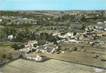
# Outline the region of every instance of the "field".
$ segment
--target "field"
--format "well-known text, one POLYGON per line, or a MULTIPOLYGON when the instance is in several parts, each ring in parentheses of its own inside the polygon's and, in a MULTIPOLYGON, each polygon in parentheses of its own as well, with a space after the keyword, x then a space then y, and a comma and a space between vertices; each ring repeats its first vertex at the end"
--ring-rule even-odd
MULTIPOLYGON (((97 73, 95 72, 96 68, 82 65, 70 63, 62 61, 52 59, 44 62, 39 63, 39 62, 28 61, 26 60, 21 59, 14 61, 4 66, 3 69, 4 72, 2 73, 97 73)), ((106 73, 106 72, 100 72, 102 73, 106 73)))
MULTIPOLYGON (((77 64, 82 64, 90 66, 100 67, 101 68, 105 68, 106 70, 106 60, 105 62, 106 58, 106 49, 96 48, 90 46, 85 44, 73 44, 69 43, 67 44, 62 44, 62 47, 60 48, 68 48, 68 50, 63 53, 57 54, 51 54, 45 53, 41 53, 39 54, 44 55, 50 58, 51 58, 64 61, 68 62, 79 63, 77 64), (77 47, 79 48, 75 51, 72 51, 73 47, 77 47)), ((35 54, 36 55, 35 51, 33 55, 32 53, 33 56, 35 54)))
POLYGON ((4 56, 8 55, 10 53, 14 52, 14 49, 9 46, 5 45, 0 45, 0 59, 5 58, 4 56))
MULTIPOLYGON (((52 55, 52 54, 43 54, 44 55, 50 58, 57 59, 57 60, 61 60, 61 61, 70 62, 70 63, 73 62, 73 63, 77 63, 77 64, 83 64, 83 65, 87 65, 87 66, 100 67, 100 68, 106 68, 106 62, 103 62, 99 59, 92 58, 96 56, 93 54, 84 53, 84 52, 71 52, 70 54, 69 52, 63 54, 54 54, 52 55)), ((41 55, 42 55, 42 54, 41 55)))

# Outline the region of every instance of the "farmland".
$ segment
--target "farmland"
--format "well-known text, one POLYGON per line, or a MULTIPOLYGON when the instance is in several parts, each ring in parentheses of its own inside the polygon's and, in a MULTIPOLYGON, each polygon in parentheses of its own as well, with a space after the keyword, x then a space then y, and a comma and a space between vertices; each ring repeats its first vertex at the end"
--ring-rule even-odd
MULTIPOLYGON (((8 64, 5 66, 4 66, 3 70, 4 72, 2 73, 95 73, 95 69, 97 69, 95 67, 91 67, 82 65, 75 64, 62 61, 56 60, 54 60, 52 59, 45 62, 40 63, 38 62, 29 61, 21 59, 17 60, 8 64)), ((106 72, 101 72, 104 73, 106 72)))

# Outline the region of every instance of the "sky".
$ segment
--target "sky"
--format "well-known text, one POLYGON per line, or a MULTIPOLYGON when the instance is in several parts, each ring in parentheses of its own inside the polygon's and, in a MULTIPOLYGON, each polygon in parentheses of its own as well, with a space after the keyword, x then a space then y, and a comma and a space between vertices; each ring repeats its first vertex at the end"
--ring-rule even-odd
POLYGON ((0 0, 0 10, 105 10, 106 8, 106 0, 0 0))

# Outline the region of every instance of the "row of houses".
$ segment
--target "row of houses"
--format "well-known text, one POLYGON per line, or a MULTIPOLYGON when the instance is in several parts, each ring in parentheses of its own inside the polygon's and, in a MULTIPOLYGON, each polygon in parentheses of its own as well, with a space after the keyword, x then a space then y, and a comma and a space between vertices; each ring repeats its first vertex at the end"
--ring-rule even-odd
MULTIPOLYGON (((60 40, 57 41, 57 43, 61 43, 61 42, 69 43, 70 41, 71 43, 76 43, 76 44, 85 42, 89 44, 91 41, 94 41, 95 42, 97 38, 100 38, 104 36, 106 36, 106 32, 104 31, 101 32, 101 31, 96 32, 98 31, 94 32, 94 29, 92 28, 91 29, 93 29, 92 31, 90 31, 89 32, 86 30, 83 33, 76 33, 75 35, 74 32, 68 32, 64 34, 61 34, 60 32, 54 33, 53 36, 58 36, 59 38, 63 38, 60 40)), ((90 28, 90 27, 89 27, 90 28)))
POLYGON ((100 31, 105 32, 106 30, 106 21, 101 21, 103 22, 97 22, 97 24, 95 25, 90 25, 85 28, 85 31, 90 32, 99 32, 100 31))
POLYGON ((35 51, 36 52, 48 53, 52 54, 55 53, 58 48, 58 46, 53 44, 54 43, 50 43, 39 46, 34 47, 34 44, 37 44, 37 41, 29 41, 25 46, 25 48, 19 50, 22 52, 26 52, 27 53, 35 51))
POLYGON ((61 40, 57 40, 57 44, 58 43, 64 42, 69 43, 67 42, 72 43, 77 43, 77 44, 82 42, 80 41, 84 39, 83 33, 76 33, 72 32, 68 32, 64 34, 58 33, 54 33, 53 36, 59 36, 57 37, 61 38, 61 40))
POLYGON ((29 54, 25 54, 23 58, 27 60, 29 60, 37 62, 41 62, 46 60, 46 57, 36 54, 38 55, 34 56, 33 56, 29 54))

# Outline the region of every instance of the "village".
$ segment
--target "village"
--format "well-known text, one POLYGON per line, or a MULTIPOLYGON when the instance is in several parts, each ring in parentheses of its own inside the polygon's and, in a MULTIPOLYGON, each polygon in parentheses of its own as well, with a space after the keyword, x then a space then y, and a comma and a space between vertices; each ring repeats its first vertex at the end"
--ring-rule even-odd
MULTIPOLYGON (((98 21, 97 26, 87 26, 89 27, 85 28, 85 32, 83 33, 78 33, 74 34, 73 32, 68 32, 63 34, 58 32, 53 33, 52 35, 55 36, 57 36, 62 39, 60 40, 55 41, 58 43, 56 44, 48 42, 46 42, 46 44, 39 46, 35 45, 37 46, 35 48, 34 44, 38 44, 38 41, 34 40, 36 41, 28 41, 28 42, 25 46, 24 48, 19 50, 20 51, 25 53, 24 58, 28 59, 32 60, 31 59, 36 61, 36 58, 32 57, 32 58, 28 56, 28 54, 35 51, 35 52, 40 53, 47 53, 51 54, 58 53, 56 54, 65 53, 67 51, 71 51, 69 50, 64 50, 59 47, 64 43, 69 43, 80 44, 84 44, 89 45, 93 47, 98 47, 98 45, 103 47, 101 48, 106 48, 106 46, 102 46, 106 44, 106 42, 103 40, 98 40, 96 39, 104 37, 106 36, 106 32, 105 28, 106 30, 106 25, 105 21, 103 22, 99 22, 98 21), (26 54, 26 58, 25 56, 26 54)), ((75 51, 81 51, 81 50, 85 52, 86 52, 86 48, 85 50, 79 49, 78 47, 70 50, 75 51)), ((103 57, 103 60, 106 61, 106 57, 103 57)))
MULTIPOLYGON (((45 11, 43 12, 27 12, 21 11, 19 12, 0 12, 1 15, 0 20, 0 52, 1 50, 0 57, 0 66, 4 66, 13 62, 13 63, 17 61, 21 61, 21 60, 27 62, 34 64, 43 64, 48 62, 52 60, 61 61, 71 63, 97 68, 97 71, 99 67, 101 71, 102 68, 103 72, 106 68, 106 15, 105 17, 106 12, 104 11, 87 11, 89 12, 83 11, 78 11, 54 12, 45 11), (5 53, 2 52, 5 51, 5 53)), ((18 62, 20 65, 21 67, 21 64, 22 63, 18 62)))

